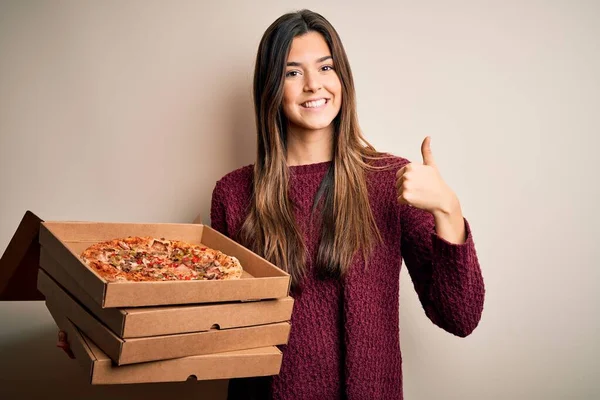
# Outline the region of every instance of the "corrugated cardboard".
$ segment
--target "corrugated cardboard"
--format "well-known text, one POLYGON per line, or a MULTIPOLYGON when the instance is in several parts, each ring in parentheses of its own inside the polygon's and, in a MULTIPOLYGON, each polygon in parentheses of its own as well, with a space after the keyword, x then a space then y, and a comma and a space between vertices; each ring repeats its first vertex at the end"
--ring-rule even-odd
POLYGON ((115 366, 106 354, 53 305, 47 304, 48 309, 59 327, 66 332, 70 346, 77 360, 84 369, 89 372, 90 382, 93 385, 122 384, 186 381, 190 376, 200 380, 210 380, 275 375, 279 373, 282 360, 282 354, 276 346, 207 355, 193 356, 181 358, 120 366, 115 366))
POLYGON ((221 303, 197 305, 127 308, 102 308, 65 270, 58 262, 51 257, 46 249, 41 249, 40 264, 45 271, 88 310, 121 338, 130 338, 193 332, 207 331, 214 327, 225 329, 290 321, 293 307, 293 299, 289 297, 279 299, 249 302, 221 303))
POLYGON ((80 285, 101 307, 129 307, 237 301, 267 299, 288 297, 290 277, 287 273, 230 239, 209 227, 199 224, 150 224, 83 222, 42 222, 40 232, 40 244, 80 285), (147 236, 181 240, 214 248, 239 259, 244 271, 242 278, 237 280, 211 281, 124 282, 107 282, 80 260, 79 254, 90 245, 98 242, 126 236, 147 236))
POLYGON ((113 361, 120 365, 206 354, 286 344, 289 336, 290 326, 288 322, 222 330, 215 329, 203 332, 179 334, 142 338, 124 339, 120 338, 87 311, 44 272, 40 270, 38 276, 38 288, 46 298, 46 303, 61 311, 101 348, 113 361))

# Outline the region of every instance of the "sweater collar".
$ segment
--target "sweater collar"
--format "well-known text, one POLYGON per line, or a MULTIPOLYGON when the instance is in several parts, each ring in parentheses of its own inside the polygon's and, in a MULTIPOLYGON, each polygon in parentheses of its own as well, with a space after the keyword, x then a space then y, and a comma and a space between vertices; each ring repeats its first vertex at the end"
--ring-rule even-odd
POLYGON ((333 161, 327 161, 323 162, 309 164, 290 166, 289 169, 290 173, 294 175, 302 175, 309 174, 322 173, 326 172, 330 165, 332 165, 333 161))

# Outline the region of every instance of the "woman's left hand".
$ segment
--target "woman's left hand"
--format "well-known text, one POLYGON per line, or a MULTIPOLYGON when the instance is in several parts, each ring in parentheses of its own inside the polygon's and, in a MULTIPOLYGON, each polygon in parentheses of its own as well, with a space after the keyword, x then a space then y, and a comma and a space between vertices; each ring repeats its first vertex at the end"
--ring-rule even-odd
POLYGON ((432 213, 434 216, 443 214, 448 215, 460 210, 458 198, 448 185, 444 181, 441 176, 434 160, 430 145, 431 139, 428 135, 424 140, 421 147, 421 151, 423 159, 423 163, 410 163, 401 168, 396 175, 397 200, 401 204, 406 204, 432 213))

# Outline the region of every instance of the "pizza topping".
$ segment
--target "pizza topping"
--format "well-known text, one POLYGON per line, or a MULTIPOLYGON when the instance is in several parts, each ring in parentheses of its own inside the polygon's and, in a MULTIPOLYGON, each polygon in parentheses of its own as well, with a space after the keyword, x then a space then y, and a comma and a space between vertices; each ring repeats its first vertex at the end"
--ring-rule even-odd
POLYGON ((188 267, 183 264, 180 264, 178 267, 174 268, 175 273, 179 275, 180 276, 184 276, 191 275, 191 271, 188 267))
POLYGON ((151 244, 151 248, 154 250, 163 251, 167 251, 167 249, 166 244, 156 240, 151 244))
POLYGON ((242 275, 242 269, 238 260, 234 257, 228 256, 219 251, 205 247, 178 241, 170 241, 163 238, 159 239, 136 237, 130 237, 101 243, 91 246, 82 253, 82 257, 86 264, 98 272, 107 280, 112 282, 119 281, 176 280, 200 280, 237 279, 242 275))

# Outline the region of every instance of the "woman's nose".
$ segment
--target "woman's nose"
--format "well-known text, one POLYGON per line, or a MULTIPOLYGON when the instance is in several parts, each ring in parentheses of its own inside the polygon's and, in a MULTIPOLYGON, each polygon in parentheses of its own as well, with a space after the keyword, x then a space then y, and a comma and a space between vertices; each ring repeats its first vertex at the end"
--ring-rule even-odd
POLYGON ((305 76, 305 85, 304 90, 310 92, 316 92, 322 88, 322 84, 319 78, 318 73, 314 73, 310 72, 312 73, 307 73, 305 76))

